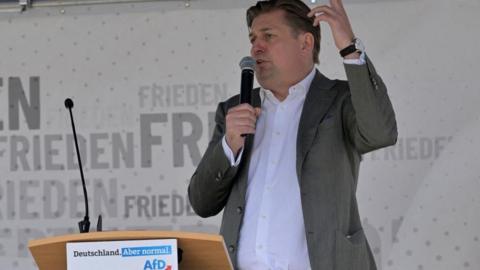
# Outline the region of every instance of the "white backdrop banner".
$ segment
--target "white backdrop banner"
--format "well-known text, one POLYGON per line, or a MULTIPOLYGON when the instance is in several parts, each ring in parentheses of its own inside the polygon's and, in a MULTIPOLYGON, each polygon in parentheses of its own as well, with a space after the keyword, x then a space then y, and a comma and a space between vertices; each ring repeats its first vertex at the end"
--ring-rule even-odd
MULTIPOLYGON (((77 222, 84 216, 83 196, 68 112, 64 106, 64 98, 71 97, 75 104, 73 110, 87 182, 92 226, 100 213, 106 230, 144 229, 155 230, 176 230, 218 233, 220 216, 204 219, 195 215, 186 196, 189 179, 206 148, 214 123, 213 118, 217 103, 238 92, 240 80, 239 60, 249 53, 248 32, 245 23, 245 10, 252 1, 207 1, 181 2, 162 1, 150 3, 120 4, 31 9, 24 13, 0 13, 0 269, 36 269, 26 245, 30 239, 78 232, 77 222)), ((386 83, 397 115, 399 138, 397 145, 364 155, 357 194, 362 220, 380 269, 480 269, 479 240, 480 141, 480 100, 478 79, 480 12, 480 2, 476 0, 358 1, 345 2, 356 34, 364 41, 367 51, 386 83)), ((322 46, 319 69, 329 77, 344 79, 345 75, 327 25, 322 25, 322 46)))

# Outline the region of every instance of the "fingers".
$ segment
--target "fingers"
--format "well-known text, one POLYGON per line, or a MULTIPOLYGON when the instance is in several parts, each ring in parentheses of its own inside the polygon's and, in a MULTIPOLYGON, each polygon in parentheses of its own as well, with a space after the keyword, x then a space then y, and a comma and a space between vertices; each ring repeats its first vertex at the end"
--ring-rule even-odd
POLYGON ((250 105, 251 104, 246 103, 242 103, 229 109, 228 112, 228 113, 238 111, 247 110, 253 112, 255 111, 255 108, 250 105))
POLYGON ((330 6, 326 5, 321 5, 316 7, 315 7, 311 9, 311 10, 307 15, 308 17, 317 16, 320 14, 324 13, 326 11, 330 13, 334 12, 334 11, 330 6))
POLYGON ((316 7, 311 10, 308 15, 310 17, 315 16, 314 23, 313 22, 314 27, 319 25, 321 21, 325 21, 330 24, 334 23, 335 18, 338 17, 337 11, 336 11, 329 6, 325 5, 321 5, 321 6, 316 7))
POLYGON ((244 113, 248 112, 252 114, 256 117, 258 117, 259 116, 261 112, 261 108, 257 107, 255 107, 255 108, 250 105, 246 103, 245 103, 238 105, 229 109, 227 113, 228 116, 228 113, 240 112, 244 112, 244 113))
POLYGON ((243 124, 241 125, 252 124, 254 127, 257 117, 257 111, 251 106, 247 104, 241 104, 239 105, 234 107, 230 109, 229 110, 226 117, 227 122, 234 123, 243 124))
POLYGON ((344 9, 343 4, 341 0, 330 0, 330 5, 335 9, 340 10, 344 9))
POLYGON ((250 104, 246 103, 241 103, 243 104, 240 104, 229 109, 228 112, 242 110, 254 110, 254 109, 250 104))
POLYGON ((241 134, 254 134, 257 119, 260 114, 260 108, 254 108, 248 104, 241 104, 228 110, 226 117, 226 135, 227 143, 235 154, 243 145, 245 141, 241 134))
POLYGON ((318 9, 327 8, 336 13, 340 15, 346 13, 343 5, 341 1, 339 0, 330 0, 330 5, 320 5, 311 9, 311 10, 308 14, 309 17, 311 17, 317 13, 320 12, 322 12, 318 9))
POLYGON ((340 50, 351 44, 354 37, 354 34, 346 12, 344 8, 341 0, 330 0, 330 5, 322 5, 312 8, 308 14, 309 18, 315 16, 313 24, 315 26, 319 26, 320 22, 324 21, 328 23, 332 31, 333 36, 336 47, 340 50))
POLYGON ((260 108, 254 108, 248 104, 241 104, 234 107, 229 110, 226 116, 226 133, 232 136, 237 137, 243 134, 251 134, 255 133, 255 127, 257 119, 260 113, 260 108))

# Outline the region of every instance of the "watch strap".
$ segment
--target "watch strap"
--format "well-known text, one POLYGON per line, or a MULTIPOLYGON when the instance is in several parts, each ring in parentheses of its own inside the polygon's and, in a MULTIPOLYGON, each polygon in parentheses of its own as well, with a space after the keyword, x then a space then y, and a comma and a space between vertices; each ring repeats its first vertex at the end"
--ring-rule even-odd
POLYGON ((363 44, 360 39, 356 38, 354 38, 351 42, 351 44, 345 48, 339 51, 340 55, 344 58, 346 56, 355 52, 363 53, 365 49, 364 45, 363 44))
POLYGON ((357 49, 355 44, 354 43, 350 45, 343 49, 339 52, 342 57, 344 57, 357 51, 359 50, 357 49))

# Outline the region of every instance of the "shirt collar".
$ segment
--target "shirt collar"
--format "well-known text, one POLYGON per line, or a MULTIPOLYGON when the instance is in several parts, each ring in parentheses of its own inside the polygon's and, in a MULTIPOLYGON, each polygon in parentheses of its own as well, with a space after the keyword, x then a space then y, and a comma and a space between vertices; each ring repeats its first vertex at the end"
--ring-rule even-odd
MULTIPOLYGON (((289 96, 295 97, 298 96, 305 98, 306 95, 308 91, 315 76, 316 71, 315 67, 313 67, 309 74, 299 82, 289 88, 289 96)), ((261 94, 262 101, 266 98, 275 102, 276 103, 278 103, 278 101, 274 96, 271 90, 266 89, 262 87, 261 86, 261 90, 262 96, 261 94)))

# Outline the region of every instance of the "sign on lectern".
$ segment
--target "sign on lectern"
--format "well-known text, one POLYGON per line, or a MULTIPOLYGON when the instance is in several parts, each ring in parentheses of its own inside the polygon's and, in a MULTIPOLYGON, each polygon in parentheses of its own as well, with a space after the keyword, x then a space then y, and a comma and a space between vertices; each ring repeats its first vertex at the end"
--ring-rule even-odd
POLYGON ((117 241, 85 242, 67 243, 67 270, 98 270, 111 269, 133 269, 156 270, 178 270, 177 239, 160 239, 158 240, 139 240, 117 241))

